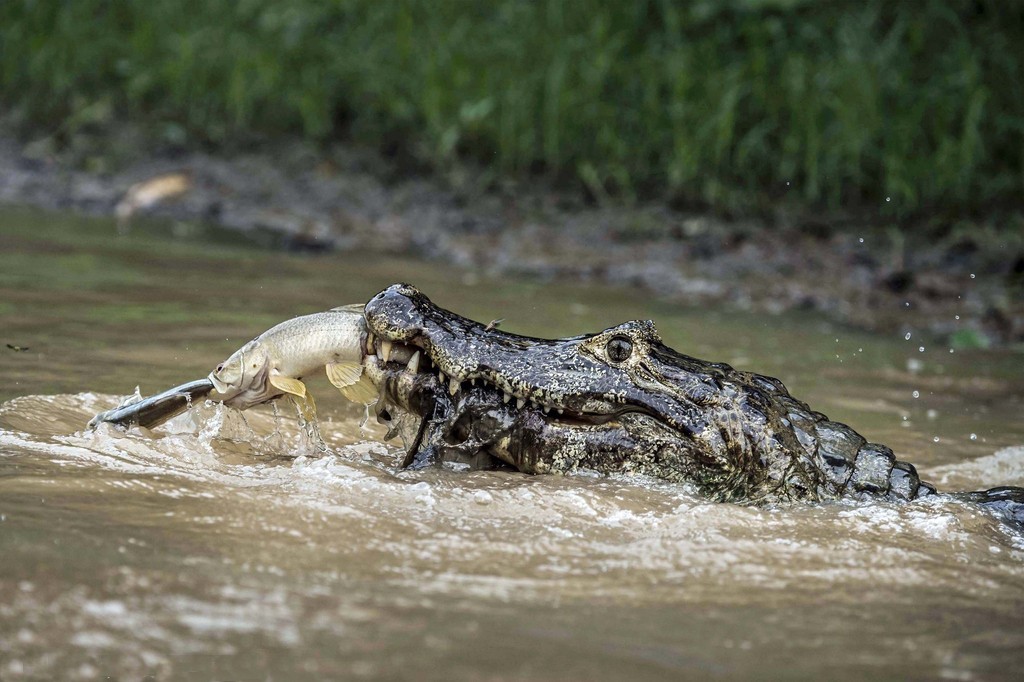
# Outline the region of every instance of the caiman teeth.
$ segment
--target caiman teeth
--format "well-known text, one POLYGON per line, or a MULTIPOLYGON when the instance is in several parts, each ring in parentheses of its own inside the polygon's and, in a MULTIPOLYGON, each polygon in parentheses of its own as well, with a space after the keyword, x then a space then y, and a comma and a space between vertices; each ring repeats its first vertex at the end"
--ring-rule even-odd
POLYGON ((439 383, 444 384, 446 380, 446 377, 443 371, 439 369, 437 375, 438 375, 439 383))
POLYGON ((374 355, 376 354, 374 342, 375 342, 375 338, 372 332, 368 332, 365 347, 367 355, 374 355))
POLYGON ((526 403, 525 399, 521 398, 517 398, 517 409, 523 409, 526 403))
POLYGON ((453 396, 459 391, 460 383, 454 375, 450 380, 449 391, 449 395, 453 396))
POLYGON ((381 340, 380 356, 384 362, 388 362, 392 351, 393 343, 387 340, 381 340))
POLYGON ((418 350, 414 352, 407 365, 407 371, 413 374, 415 374, 419 371, 419 367, 421 355, 421 352, 418 350))
POLYGON ((503 399, 504 404, 508 404, 513 396, 508 392, 504 392, 503 399))

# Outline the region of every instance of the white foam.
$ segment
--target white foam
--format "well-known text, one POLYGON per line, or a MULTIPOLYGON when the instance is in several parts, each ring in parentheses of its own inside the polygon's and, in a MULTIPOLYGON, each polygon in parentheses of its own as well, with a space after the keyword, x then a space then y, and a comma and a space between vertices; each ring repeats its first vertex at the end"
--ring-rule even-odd
MULTIPOLYGON (((709 502, 684 487, 637 478, 530 476, 497 472, 392 472, 400 455, 381 443, 329 438, 331 454, 300 453, 304 436, 291 420, 257 412, 241 415, 217 406, 201 406, 178 418, 167 431, 123 433, 104 424, 96 430, 51 434, 44 425, 46 410, 82 413, 98 400, 79 395, 28 398, 1 406, 0 451, 106 473, 95 480, 124 497, 152 495, 195 502, 175 506, 169 526, 189 525, 285 555, 297 549, 336 558, 342 569, 443 593, 501 598, 602 593, 635 600, 734 600, 752 590, 839 590, 853 598, 880 582, 974 593, 999 593, 1001 581, 1024 579, 1020 556, 1022 539, 976 507, 938 497, 907 504, 854 500, 818 505, 792 504, 765 509, 709 502)), ((252 615, 239 607, 213 611, 201 605, 178 604, 179 622, 193 632, 244 631, 252 615)), ((1024 448, 1010 448, 948 470, 975 475, 988 482, 1012 482, 1015 472, 1024 473, 1024 448)), ((119 621, 117 602, 87 606, 97 620, 119 621)), ((245 569, 258 574, 287 576, 288 570, 266 559, 245 569)), ((331 428, 358 433, 357 424, 335 422, 331 428)), ((293 615, 283 611, 270 620, 288 621, 293 615)))
POLYGON ((1024 486, 1024 445, 1004 448, 990 455, 980 457, 973 460, 932 468, 927 472, 929 480, 942 488, 959 489, 985 489, 1003 485, 1024 486))

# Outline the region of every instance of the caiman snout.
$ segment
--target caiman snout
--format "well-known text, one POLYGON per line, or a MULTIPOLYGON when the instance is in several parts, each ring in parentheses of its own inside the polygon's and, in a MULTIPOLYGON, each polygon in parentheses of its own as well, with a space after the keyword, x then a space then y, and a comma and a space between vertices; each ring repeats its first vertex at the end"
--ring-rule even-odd
POLYGON ((422 302, 430 302, 419 290, 408 284, 401 283, 392 285, 375 295, 365 306, 364 313, 368 326, 372 333, 391 341, 408 342, 423 332, 420 313, 422 302))
POLYGON ((505 404, 514 404, 519 410, 531 405, 553 419, 602 424, 627 413, 643 412, 686 434, 692 424, 690 402, 651 380, 641 386, 633 376, 660 340, 651 321, 631 321, 600 333, 562 339, 540 339, 516 335, 470 320, 438 306, 409 284, 394 284, 375 296, 365 305, 364 314, 371 339, 368 350, 394 362, 394 353, 422 350, 424 360, 453 398, 477 384, 495 389, 505 404))

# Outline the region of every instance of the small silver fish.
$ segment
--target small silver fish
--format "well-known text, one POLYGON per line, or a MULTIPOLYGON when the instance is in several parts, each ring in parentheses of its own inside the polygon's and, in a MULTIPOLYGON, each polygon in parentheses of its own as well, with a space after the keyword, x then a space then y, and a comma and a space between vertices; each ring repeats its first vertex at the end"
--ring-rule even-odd
POLYGON ((208 377, 220 395, 216 397, 231 406, 242 410, 288 393, 299 400, 307 400, 307 390, 301 379, 324 367, 330 381, 347 399, 368 405, 378 396, 378 389, 363 372, 364 345, 367 332, 362 312, 363 304, 338 307, 329 311, 294 318, 278 324, 246 344, 218 366, 208 377))
POLYGON ((101 423, 110 423, 122 429, 138 426, 152 428, 183 412, 194 403, 206 397, 213 389, 212 383, 207 379, 201 379, 177 386, 160 394, 143 399, 136 388, 136 395, 124 401, 115 408, 101 413, 93 417, 87 425, 89 429, 94 429, 101 423))

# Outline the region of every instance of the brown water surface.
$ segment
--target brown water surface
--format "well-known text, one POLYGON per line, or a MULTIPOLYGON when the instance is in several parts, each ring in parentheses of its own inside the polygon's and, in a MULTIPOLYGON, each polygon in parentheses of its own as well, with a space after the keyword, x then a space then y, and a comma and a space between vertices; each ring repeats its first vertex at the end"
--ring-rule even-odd
POLYGON ((508 472, 395 471, 400 455, 322 380, 312 382, 330 455, 318 456, 286 406, 244 414, 205 404, 151 432, 85 431, 85 421, 140 385, 145 395, 203 375, 242 343, 283 318, 366 299, 392 281, 412 281, 440 304, 477 319, 505 318, 504 330, 552 337, 594 331, 635 317, 654 318, 665 341, 684 352, 780 377, 797 396, 918 465, 923 477, 951 490, 1024 483, 1024 359, 1018 352, 950 351, 927 339, 874 337, 807 316, 768 317, 658 303, 634 292, 564 284, 501 280, 408 258, 346 253, 313 258, 276 253, 197 226, 146 225, 119 239, 107 221, 0 208, 0 679, 451 679, 492 680, 744 678, 833 679, 1017 679, 1024 666, 1024 534, 975 507, 941 498, 907 504, 852 502, 759 509, 707 502, 678 486, 631 478, 528 476, 508 472))

